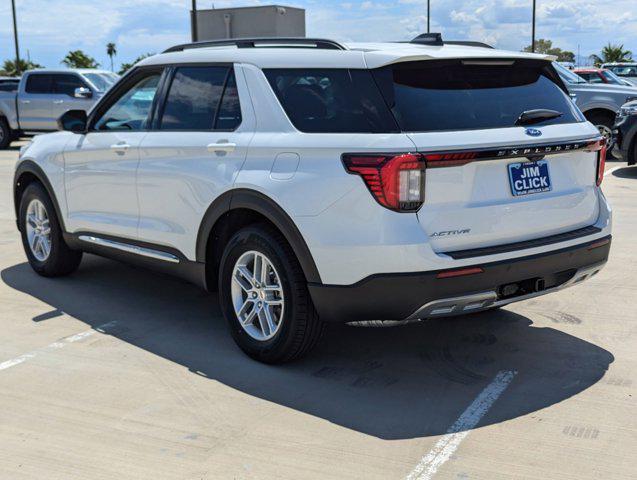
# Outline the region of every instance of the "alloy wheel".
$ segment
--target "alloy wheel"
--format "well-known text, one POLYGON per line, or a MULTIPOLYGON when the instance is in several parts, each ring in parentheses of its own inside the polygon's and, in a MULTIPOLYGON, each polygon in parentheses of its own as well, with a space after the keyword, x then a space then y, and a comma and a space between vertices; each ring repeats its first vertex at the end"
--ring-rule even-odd
POLYGON ((29 247, 33 255, 38 261, 43 262, 47 260, 51 252, 51 232, 48 214, 44 205, 40 200, 34 199, 28 204, 26 215, 26 230, 29 247))
POLYGON ((280 330, 285 309, 284 294, 279 274, 270 259, 261 252, 249 251, 242 254, 235 264, 232 275, 231 295, 236 317, 244 330, 255 340, 264 341, 271 339, 280 330))

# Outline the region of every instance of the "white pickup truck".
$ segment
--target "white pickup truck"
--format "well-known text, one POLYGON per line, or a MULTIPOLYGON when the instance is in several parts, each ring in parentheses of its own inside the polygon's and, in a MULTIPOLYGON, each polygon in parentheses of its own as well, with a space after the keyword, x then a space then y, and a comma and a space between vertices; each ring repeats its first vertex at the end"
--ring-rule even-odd
POLYGON ((58 129, 57 119, 68 110, 89 110, 98 99, 120 78, 112 72, 90 69, 74 69, 72 70, 34 70, 25 72, 22 77, 17 92, 0 92, 0 149, 7 148, 11 141, 23 134, 54 131, 58 129))

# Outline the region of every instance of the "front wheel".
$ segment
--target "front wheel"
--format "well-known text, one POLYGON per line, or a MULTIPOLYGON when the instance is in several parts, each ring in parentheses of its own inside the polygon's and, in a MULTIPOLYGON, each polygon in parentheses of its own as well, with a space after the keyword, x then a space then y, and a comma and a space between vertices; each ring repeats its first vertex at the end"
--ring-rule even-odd
POLYGON ((34 271, 43 276, 51 277, 69 274, 77 269, 82 259, 82 252, 69 249, 62 236, 62 229, 51 201, 47 193, 39 183, 31 183, 25 190, 20 201, 19 215, 20 229, 23 246, 29 262, 34 271))
POLYGON ((323 328, 312 303, 307 287, 307 283, 298 261, 286 240, 279 232, 267 225, 254 225, 241 230, 232 237, 225 248, 219 271, 219 296, 222 310, 234 339, 240 348, 252 358, 265 363, 282 363, 299 358, 307 353, 317 342, 321 335, 323 328))
MULTIPOLYGON (((611 145, 613 138, 613 131, 615 119, 613 115, 609 113, 607 114, 596 112, 588 116, 588 120, 593 124, 607 141, 607 145, 611 145)), ((611 158, 616 158, 612 152, 612 149, 609 149, 607 155, 611 158)))

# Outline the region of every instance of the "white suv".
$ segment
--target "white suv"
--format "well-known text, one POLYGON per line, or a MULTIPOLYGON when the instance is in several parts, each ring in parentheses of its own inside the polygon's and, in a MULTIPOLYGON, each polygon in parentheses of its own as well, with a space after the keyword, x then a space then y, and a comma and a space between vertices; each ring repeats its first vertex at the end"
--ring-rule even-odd
POLYGON ((435 38, 417 42, 341 45, 328 40, 294 39, 245 40, 181 45, 141 62, 114 86, 89 113, 69 110, 60 120, 61 132, 36 137, 21 153, 16 169, 14 193, 18 225, 30 264, 40 275, 57 276, 76 270, 85 251, 171 271, 219 294, 220 303, 234 339, 247 354, 263 362, 283 362, 303 355, 315 344, 326 322, 408 321, 480 311, 554 291, 584 280, 599 271, 609 257, 611 212, 599 186, 603 178, 605 149, 600 133, 578 111, 547 56, 501 51, 473 45, 444 44, 435 38))

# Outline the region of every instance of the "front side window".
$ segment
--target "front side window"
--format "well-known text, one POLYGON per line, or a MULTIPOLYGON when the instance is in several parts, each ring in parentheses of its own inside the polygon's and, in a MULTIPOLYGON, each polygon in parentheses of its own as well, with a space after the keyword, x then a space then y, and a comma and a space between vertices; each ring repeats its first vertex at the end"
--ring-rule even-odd
POLYGON ((397 131, 397 126, 382 98, 369 70, 339 69, 265 69, 264 73, 292 123, 299 131, 313 133, 384 133, 397 131))
POLYGON ((229 67, 210 66, 200 67, 177 67, 169 89, 160 123, 160 129, 167 130, 214 130, 216 118, 229 71, 229 67))
POLYGON ((39 74, 30 74, 27 80, 25 89, 26 93, 33 94, 46 94, 53 93, 53 83, 51 75, 39 74))
POLYGON ((64 94, 73 97, 76 89, 79 88, 88 88, 85 82, 82 81, 78 76, 71 74, 58 74, 53 76, 54 82, 54 92, 57 94, 64 94))
POLYGON ((161 74, 157 72, 144 77, 138 81, 117 100, 108 109, 95 124, 95 129, 108 131, 117 130, 142 130, 146 128, 152 107, 154 98, 156 94, 161 74))

